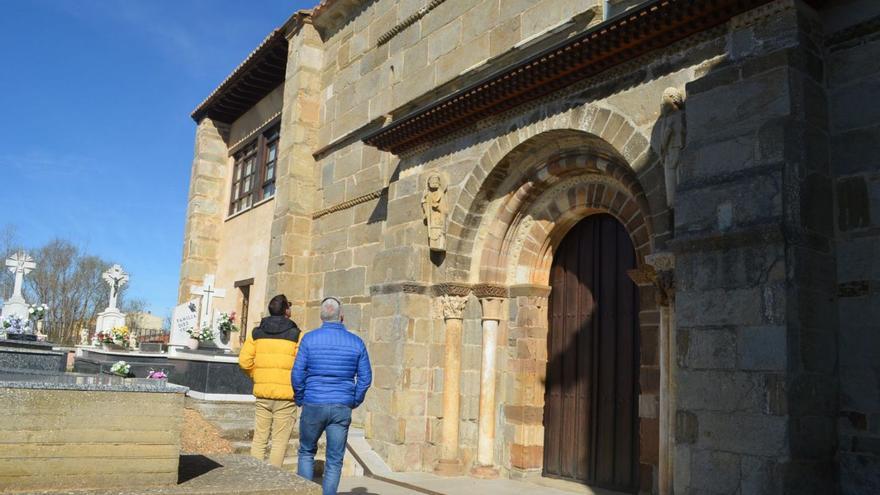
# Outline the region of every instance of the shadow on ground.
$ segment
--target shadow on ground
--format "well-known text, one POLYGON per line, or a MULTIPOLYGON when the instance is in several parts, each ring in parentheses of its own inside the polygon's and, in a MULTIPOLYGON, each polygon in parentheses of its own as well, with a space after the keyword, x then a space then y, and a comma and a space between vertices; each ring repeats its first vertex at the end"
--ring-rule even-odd
POLYGON ((202 455, 180 455, 178 471, 178 485, 198 477, 223 466, 215 461, 202 455))

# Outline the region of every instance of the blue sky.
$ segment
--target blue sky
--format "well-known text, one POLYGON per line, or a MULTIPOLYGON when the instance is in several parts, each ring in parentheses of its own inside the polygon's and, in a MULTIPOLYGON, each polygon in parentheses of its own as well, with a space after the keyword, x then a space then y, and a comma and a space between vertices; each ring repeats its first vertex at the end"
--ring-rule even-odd
POLYGON ((131 275, 129 296, 144 299, 154 313, 164 314, 175 304, 195 125, 188 115, 265 36, 297 10, 310 7, 317 1, 261 0, 0 0, 0 146, 0 227, 13 223, 24 246, 38 246, 55 237, 67 238, 89 252, 122 264, 131 275))

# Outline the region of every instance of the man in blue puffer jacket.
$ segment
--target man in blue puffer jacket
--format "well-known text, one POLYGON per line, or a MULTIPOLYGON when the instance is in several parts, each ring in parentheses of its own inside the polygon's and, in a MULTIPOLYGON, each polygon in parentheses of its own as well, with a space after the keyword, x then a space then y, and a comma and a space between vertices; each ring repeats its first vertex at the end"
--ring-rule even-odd
POLYGON ((301 340, 291 376, 296 405, 303 407, 300 414, 300 445, 298 455, 298 474, 312 481, 317 442, 323 432, 327 432, 326 460, 322 485, 324 495, 336 495, 339 482, 352 411, 362 403, 372 380, 371 367, 367 350, 361 338, 347 330, 343 324, 342 305, 338 299, 329 296, 322 301, 320 311, 322 326, 305 334, 301 340))

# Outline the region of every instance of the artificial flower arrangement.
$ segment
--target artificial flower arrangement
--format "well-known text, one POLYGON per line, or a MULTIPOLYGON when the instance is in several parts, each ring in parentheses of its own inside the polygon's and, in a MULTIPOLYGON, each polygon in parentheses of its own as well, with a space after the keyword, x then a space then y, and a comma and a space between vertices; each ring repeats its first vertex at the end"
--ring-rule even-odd
POLYGON ((31 333, 30 323, 28 320, 24 319, 17 315, 12 314, 4 317, 0 323, 7 334, 26 334, 31 333))
POLYGON ((110 369, 111 373, 119 376, 128 377, 130 373, 131 368, 129 364, 124 361, 118 361, 112 365, 110 369))
POLYGON ((167 379, 167 374, 164 369, 160 370, 155 370, 151 368, 148 373, 147 379, 152 379, 157 379, 155 380, 167 379))
POLYGON ((208 342, 214 340, 214 334, 211 328, 210 329, 210 324, 206 323, 200 330, 195 328, 188 329, 187 332, 191 338, 199 341, 200 342, 208 342))
POLYGON ((116 344, 122 346, 126 346, 128 343, 129 330, 127 326, 123 325, 121 326, 113 327, 112 329, 106 332, 99 332, 97 335, 99 342, 107 344, 116 344))
POLYGON ((38 321, 43 319, 46 315, 49 308, 47 304, 31 304, 28 309, 29 316, 38 321))
POLYGON ((220 314, 218 322, 218 328, 223 334, 228 336, 231 332, 236 332, 239 330, 235 323, 236 317, 236 313, 232 312, 231 314, 223 313, 220 314))

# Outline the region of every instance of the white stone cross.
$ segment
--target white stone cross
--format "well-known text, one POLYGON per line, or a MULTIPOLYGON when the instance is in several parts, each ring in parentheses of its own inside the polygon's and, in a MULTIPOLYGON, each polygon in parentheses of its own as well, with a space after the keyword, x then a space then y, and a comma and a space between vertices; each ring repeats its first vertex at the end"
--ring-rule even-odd
POLYGON ((120 288, 126 284, 129 279, 128 274, 123 271, 122 267, 118 264, 114 264, 113 266, 102 274, 103 278, 108 284, 110 287, 110 298, 108 310, 113 310, 117 309, 117 300, 120 288))
POLYGON ((14 301, 23 300, 22 292, 23 277, 36 267, 32 257, 23 251, 18 251, 5 261, 5 266, 15 275, 13 294, 9 301, 14 301))
POLYGON ((221 298, 225 297, 225 289, 218 289, 214 287, 215 276, 212 274, 205 276, 204 282, 203 286, 191 286, 191 294, 198 295, 203 299, 201 304, 202 312, 200 319, 200 325, 204 326, 206 320, 209 324, 209 328, 213 329, 213 301, 214 297, 221 298))

